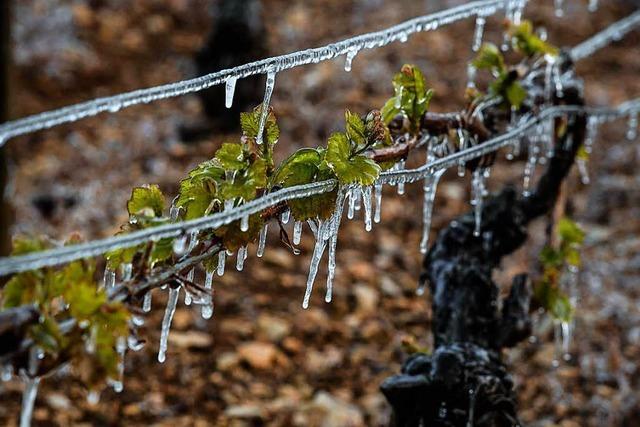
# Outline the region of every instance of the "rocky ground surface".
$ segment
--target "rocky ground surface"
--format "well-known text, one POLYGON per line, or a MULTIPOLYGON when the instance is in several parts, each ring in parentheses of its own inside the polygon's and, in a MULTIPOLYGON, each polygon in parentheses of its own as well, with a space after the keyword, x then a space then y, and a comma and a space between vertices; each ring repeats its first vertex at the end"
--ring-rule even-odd
MULTIPOLYGON (((409 185, 404 196, 395 195, 395 188, 384 189, 382 222, 367 234, 360 217, 342 224, 334 302, 323 303, 323 270, 308 311, 300 308, 312 244, 311 232, 304 230, 301 256, 293 256, 271 234, 264 259, 256 259, 253 247, 242 274, 230 269, 216 281, 215 314, 210 321, 202 320, 196 308, 179 305, 172 327, 167 362, 158 364, 156 354, 165 295, 157 291, 143 334, 148 343, 144 350, 127 356, 124 392, 104 391, 98 404, 89 404, 82 386, 67 374, 44 380, 35 406, 34 425, 301 426, 375 426, 387 423, 390 411, 378 389, 383 379, 397 372, 406 355, 403 343, 410 341, 430 349, 430 297, 414 295, 422 257, 419 253, 422 195, 420 185, 409 185)), ((522 421, 529 426, 635 426, 640 424, 640 181, 640 145, 625 139, 626 121, 603 127, 590 163, 591 185, 582 185, 576 173, 567 185, 573 213, 587 231, 576 324, 570 359, 554 369, 553 324, 539 315, 535 336, 506 354, 517 385, 522 421)), ((194 145, 180 142, 178 128, 197 119, 201 107, 196 97, 188 96, 103 115, 8 142, 14 186, 10 189, 16 212, 15 233, 46 233, 59 240, 78 230, 88 239, 112 235, 126 218, 125 204, 132 186, 157 182, 166 194, 176 194, 178 180, 193 166, 210 156, 221 141, 235 136, 217 134, 194 145)), ((208 0, 87 1, 27 0, 18 2, 15 27, 16 59, 14 115, 18 117, 98 96, 169 82, 193 75, 192 58, 209 31, 208 0)), ((391 92, 390 77, 405 61, 420 65, 436 93, 431 105, 434 111, 450 111, 461 106, 473 24, 470 20, 356 57, 351 74, 344 71, 342 59, 295 69, 278 75, 273 102, 283 135, 277 149, 280 159, 301 146, 315 146, 341 126, 344 108, 362 113, 381 106, 391 92)), ((278 54, 318 45, 455 4, 449 1, 265 0, 263 10, 270 52, 278 54)), ((585 78, 587 99, 591 105, 613 105, 640 94, 640 37, 637 33, 579 65, 578 70, 585 78)), ((584 1, 567 1, 565 19, 553 17, 552 1, 532 0, 525 14, 548 28, 551 42, 570 46, 627 13, 632 2, 610 2, 590 15, 584 1)), ((469 209, 469 176, 461 178, 449 170, 438 189, 432 235, 455 216, 469 209)), ((537 255, 544 241, 544 222, 533 227, 529 244, 508 261, 496 279, 506 285, 515 273, 538 270, 537 255)), ((13 381, 0 384, 0 424, 16 426, 23 384, 13 381)), ((501 153, 488 184, 491 190, 521 180, 524 158, 509 163, 501 153)), ((500 19, 488 21, 488 40, 500 41, 500 19)))

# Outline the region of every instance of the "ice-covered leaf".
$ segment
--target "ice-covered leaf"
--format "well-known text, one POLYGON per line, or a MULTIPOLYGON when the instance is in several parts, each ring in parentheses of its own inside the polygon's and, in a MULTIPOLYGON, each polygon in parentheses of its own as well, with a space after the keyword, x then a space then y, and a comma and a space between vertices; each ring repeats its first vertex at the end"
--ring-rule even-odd
POLYGON ((338 132, 331 135, 328 142, 327 150, 325 154, 325 161, 329 167, 336 175, 341 184, 346 184, 357 183, 363 185, 371 185, 379 176, 381 169, 374 161, 360 154, 354 155, 351 149, 347 136, 343 133, 338 132))
POLYGON ((135 187, 132 191, 131 197, 127 203, 127 209, 130 215, 134 216, 138 215, 150 217, 157 216, 162 216, 165 206, 165 201, 164 196, 157 185, 147 185, 140 187, 135 187))
POLYGON ((365 128, 365 124, 361 118, 357 115, 347 110, 345 114, 346 134, 349 140, 356 146, 361 146, 366 144, 365 128))
POLYGON ((537 54, 542 55, 549 54, 547 55, 558 56, 558 49, 550 44, 544 41, 535 34, 532 23, 529 21, 524 21, 518 25, 511 25, 508 31, 512 41, 513 48, 524 55, 530 57, 537 54))
POLYGON ((503 56, 498 47, 491 43, 484 43, 472 63, 478 70, 487 70, 492 72, 501 73, 505 72, 506 69, 503 56))
POLYGON ((240 170, 247 166, 244 156, 242 145, 234 143, 224 143, 216 152, 215 158, 225 170, 234 171, 240 170))
POLYGON ((408 118, 412 126, 411 132, 418 132, 422 117, 427 110, 434 91, 426 89, 426 82, 422 73, 418 67, 414 65, 406 64, 401 69, 401 71, 394 76, 393 83, 395 93, 394 97, 387 101, 382 110, 382 115, 385 123, 390 123, 396 115, 401 114, 408 118))

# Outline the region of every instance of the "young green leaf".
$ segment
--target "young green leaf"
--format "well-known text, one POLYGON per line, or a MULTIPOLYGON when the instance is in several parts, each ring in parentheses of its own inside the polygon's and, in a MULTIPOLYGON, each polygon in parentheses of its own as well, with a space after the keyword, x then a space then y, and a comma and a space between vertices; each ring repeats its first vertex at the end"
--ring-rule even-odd
POLYGON ((325 155, 325 161, 329 167, 336 175, 341 184, 346 184, 357 183, 363 185, 369 185, 373 184, 380 174, 381 169, 374 161, 362 155, 353 155, 347 136, 343 133, 338 132, 331 135, 325 155))

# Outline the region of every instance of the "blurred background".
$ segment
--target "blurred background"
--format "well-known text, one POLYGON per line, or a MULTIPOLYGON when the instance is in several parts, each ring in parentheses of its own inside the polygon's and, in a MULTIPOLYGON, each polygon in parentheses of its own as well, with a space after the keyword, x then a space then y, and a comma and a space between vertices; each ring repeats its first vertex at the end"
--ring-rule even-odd
MULTIPOLYGON (((43 381, 34 412, 34 425, 51 426, 81 425, 358 426, 387 425, 390 413, 378 387, 384 378, 397 372, 406 355, 402 342, 414 341, 421 347, 430 348, 430 297, 414 295, 420 268, 422 188, 414 183, 402 197, 385 187, 381 223, 367 234, 360 216, 343 224, 338 248, 338 262, 333 303, 323 301, 324 262, 309 310, 302 310, 301 304, 313 239, 306 229, 299 257, 291 254, 272 232, 264 258, 258 260, 252 247, 242 274, 230 269, 216 281, 215 317, 204 322, 198 309, 179 305, 172 325, 167 362, 155 361, 165 296, 156 291, 153 310, 141 335, 148 340, 145 349, 127 356, 123 393, 105 389, 98 404, 88 404, 84 388, 68 373, 43 381)), ((463 3, 441 0, 20 0, 3 0, 3 64, 2 77, 8 89, 2 118, 17 118, 92 98, 167 83, 267 57, 321 45, 463 3)), ((570 180, 570 210, 587 232, 571 359, 554 369, 553 326, 541 316, 534 337, 505 354, 519 394, 521 419, 527 426, 640 426, 640 153, 638 142, 625 140, 626 121, 603 127, 589 162, 591 185, 583 185, 576 173, 570 180)), ((127 109, 10 140, 4 151, 5 189, 13 219, 3 220, 2 232, 46 234, 61 240, 78 231, 86 240, 113 235, 128 218, 125 207, 132 187, 155 182, 168 196, 176 195, 179 181, 196 164, 208 159, 224 140, 237 140, 238 113, 262 102, 264 77, 238 81, 233 110, 224 109, 224 88, 127 109)), ((280 160, 298 148, 321 145, 332 132, 342 128, 345 108, 361 114, 381 106, 392 93, 391 78, 404 63, 417 63, 436 92, 430 108, 434 111, 454 111, 463 105, 467 61, 472 57, 473 19, 356 56, 351 73, 344 71, 344 58, 278 73, 272 102, 282 133, 276 152, 280 160)), ((578 65, 590 106, 612 105, 640 96, 640 34, 636 32, 578 65)), ((636 0, 601 1, 598 11, 589 14, 586 0, 565 0, 564 18, 555 17, 552 0, 530 0, 524 17, 548 29, 550 43, 570 47, 640 6, 636 0)), ((438 187, 432 234, 469 208, 469 176, 461 178, 449 170, 438 187)), ((533 227, 529 243, 507 261, 495 279, 506 286, 515 273, 538 270, 537 256, 544 242, 544 221, 533 227)), ((0 383, 0 425, 16 426, 20 406, 22 383, 0 383)), ((494 192, 509 182, 521 184, 525 158, 507 161, 502 152, 487 185, 494 192)), ((488 19, 484 40, 501 42, 502 16, 488 19)), ((409 167, 423 160, 412 158, 409 167)))

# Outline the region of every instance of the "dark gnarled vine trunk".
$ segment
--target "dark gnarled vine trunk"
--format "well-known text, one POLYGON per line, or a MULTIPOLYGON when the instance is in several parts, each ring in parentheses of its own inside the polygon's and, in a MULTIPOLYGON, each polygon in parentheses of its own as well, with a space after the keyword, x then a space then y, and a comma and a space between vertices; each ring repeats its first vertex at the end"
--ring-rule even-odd
MULTIPOLYGON (((524 197, 511 186, 486 200, 482 215, 481 236, 474 236, 474 213, 468 213, 454 220, 442 231, 424 259, 422 280, 428 283, 432 299, 434 350, 432 354, 414 354, 404 363, 401 373, 385 380, 381 388, 393 409, 393 425, 397 427, 420 426, 474 426, 491 427, 519 425, 513 383, 502 359, 501 349, 513 346, 530 334, 529 306, 531 290, 526 274, 515 276, 508 297, 500 303, 498 285, 492 281, 492 270, 499 267, 501 259, 521 246, 527 240, 527 227, 531 221, 552 210, 563 182, 570 170, 585 135, 586 116, 580 114, 555 119, 555 151, 535 189, 529 197, 524 197)), ((584 104, 578 87, 566 89, 561 103, 576 105, 584 104)))

